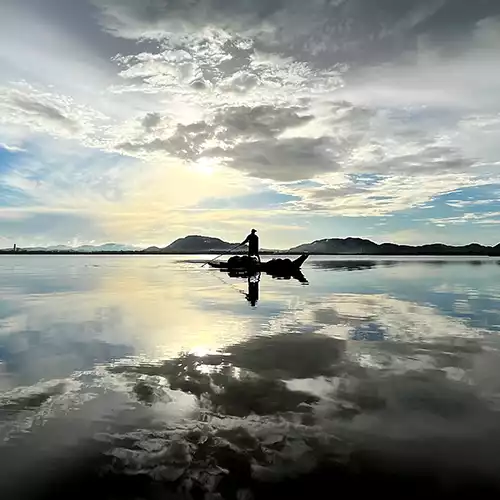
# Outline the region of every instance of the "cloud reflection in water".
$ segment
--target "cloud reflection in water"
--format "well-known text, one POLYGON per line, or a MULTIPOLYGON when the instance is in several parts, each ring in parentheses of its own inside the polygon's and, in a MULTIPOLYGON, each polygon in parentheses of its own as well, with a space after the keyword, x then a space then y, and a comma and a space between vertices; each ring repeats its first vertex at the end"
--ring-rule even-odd
MULTIPOLYGON (((425 264, 376 265, 331 273, 312 264, 304 271, 311 285, 305 287, 294 281, 261 280, 258 304, 250 308, 245 296, 246 279, 232 279, 226 287, 211 274, 188 262, 180 270, 166 259, 104 259, 98 267, 85 267, 85 258, 70 261, 75 276, 86 274, 86 283, 95 283, 92 291, 75 279, 70 292, 56 293, 38 276, 36 289, 30 293, 26 273, 22 292, 11 282, 2 325, 0 352, 8 391, 0 403, 0 414, 11 423, 2 431, 9 440, 21 438, 13 430, 17 418, 44 415, 44 426, 23 428, 31 431, 20 440, 34 456, 44 456, 39 443, 52 443, 44 453, 60 458, 66 429, 68 441, 78 420, 89 424, 79 433, 107 450, 105 478, 92 475, 85 487, 103 492, 107 483, 119 476, 124 498, 130 498, 136 486, 147 497, 157 487, 169 489, 174 484, 221 492, 228 498, 238 489, 272 490, 270 479, 293 482, 298 477, 310 477, 311 485, 341 473, 339 482, 376 473, 380 480, 397 465, 401 482, 413 485, 414 474, 426 474, 458 485, 471 478, 496 481, 495 456, 500 442, 497 409, 500 377, 496 330, 474 325, 480 301, 467 300, 471 317, 453 316, 447 304, 471 295, 498 307, 498 281, 490 265, 472 273, 466 264, 434 267, 430 275, 425 264), (21 379, 33 386, 14 389, 21 379), (55 427, 62 436, 54 442, 55 427)), ((72 440, 72 457, 78 458, 84 450, 72 440)), ((33 465, 30 461, 14 465, 23 472, 33 465)), ((6 448, 1 450, 3 459, 8 460, 6 448)), ((54 267, 53 274, 66 272, 54 267)))

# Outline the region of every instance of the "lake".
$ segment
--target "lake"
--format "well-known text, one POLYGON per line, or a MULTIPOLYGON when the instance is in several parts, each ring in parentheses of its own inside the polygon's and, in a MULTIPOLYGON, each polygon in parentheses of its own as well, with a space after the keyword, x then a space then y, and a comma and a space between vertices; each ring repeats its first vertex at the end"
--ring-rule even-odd
POLYGON ((235 278, 200 265, 214 256, 22 256, 0 256, 0 490, 3 498, 103 498, 107 499, 212 498, 302 498, 307 495, 323 496, 348 489, 349 493, 426 494, 430 489, 440 496, 499 492, 500 406, 500 266, 497 259, 311 257, 303 267, 304 280, 278 280, 266 275, 251 279, 235 278))

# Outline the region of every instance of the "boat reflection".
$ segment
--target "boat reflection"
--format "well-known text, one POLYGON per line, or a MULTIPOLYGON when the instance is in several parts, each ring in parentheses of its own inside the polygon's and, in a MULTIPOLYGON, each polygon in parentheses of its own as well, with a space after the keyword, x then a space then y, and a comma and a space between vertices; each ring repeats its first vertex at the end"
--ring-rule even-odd
POLYGON ((255 276, 259 276, 259 281, 262 273, 267 275, 274 279, 279 280, 289 280, 294 279, 305 285, 309 284, 309 282, 302 272, 301 270, 296 270, 292 273, 274 273, 266 271, 260 272, 260 271, 253 273, 251 272, 235 270, 229 271, 225 269, 221 269, 221 272, 228 275, 231 278, 246 278, 248 279, 255 276))
POLYGON ((304 275, 301 270, 295 270, 292 272, 279 272, 281 273, 267 271, 259 272, 251 272, 239 270, 233 270, 221 269, 220 271, 232 278, 249 278, 254 276, 258 276, 259 280, 262 273, 266 274, 274 279, 281 280, 288 280, 295 279, 303 284, 307 284, 309 283, 307 279, 304 275))

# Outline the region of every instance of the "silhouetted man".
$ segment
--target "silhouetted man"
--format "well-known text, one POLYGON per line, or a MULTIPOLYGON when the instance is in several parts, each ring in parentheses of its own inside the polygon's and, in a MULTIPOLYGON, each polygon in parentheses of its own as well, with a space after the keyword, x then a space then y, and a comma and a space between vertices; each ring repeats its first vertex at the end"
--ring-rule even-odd
POLYGON ((248 243, 248 256, 251 257, 255 255, 258 259, 260 263, 259 246, 259 239, 256 233, 256 229, 252 229, 251 232, 241 244, 242 245, 248 243))

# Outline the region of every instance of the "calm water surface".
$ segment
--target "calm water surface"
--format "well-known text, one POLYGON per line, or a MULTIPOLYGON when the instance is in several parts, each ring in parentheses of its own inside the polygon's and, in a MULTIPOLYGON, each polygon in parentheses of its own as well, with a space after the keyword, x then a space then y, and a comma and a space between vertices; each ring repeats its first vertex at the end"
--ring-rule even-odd
POLYGON ((200 267, 204 256, 1 256, 0 263, 0 491, 2 498, 231 498, 299 497, 346 487, 352 493, 381 488, 386 492, 433 491, 443 495, 497 488, 500 445, 500 356, 500 266, 495 259, 350 259, 311 257, 302 270, 308 283, 292 280, 232 278, 219 271, 200 267))

